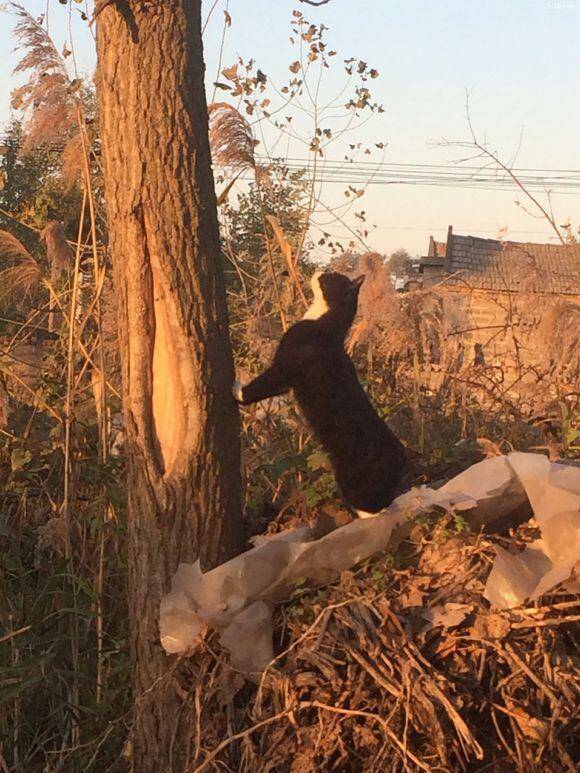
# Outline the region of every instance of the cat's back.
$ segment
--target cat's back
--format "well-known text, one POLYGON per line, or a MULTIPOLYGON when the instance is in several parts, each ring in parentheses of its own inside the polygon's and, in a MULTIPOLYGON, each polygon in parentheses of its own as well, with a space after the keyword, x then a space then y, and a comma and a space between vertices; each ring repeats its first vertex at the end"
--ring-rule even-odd
POLYGON ((284 333, 277 350, 276 359, 295 368, 297 364, 303 369, 303 374, 307 372, 309 366, 317 364, 321 366, 332 362, 337 363, 348 357, 344 351, 343 344, 340 338, 318 321, 305 319, 296 323, 284 333))
POLYGON ((374 411, 360 383, 354 366, 344 347, 343 339, 315 321, 303 320, 287 331, 283 344, 280 348, 286 359, 293 360, 296 376, 294 382, 294 389, 297 400, 310 422, 318 429, 323 429, 329 420, 334 425, 345 422, 352 423, 365 417, 367 421, 375 418, 374 411))

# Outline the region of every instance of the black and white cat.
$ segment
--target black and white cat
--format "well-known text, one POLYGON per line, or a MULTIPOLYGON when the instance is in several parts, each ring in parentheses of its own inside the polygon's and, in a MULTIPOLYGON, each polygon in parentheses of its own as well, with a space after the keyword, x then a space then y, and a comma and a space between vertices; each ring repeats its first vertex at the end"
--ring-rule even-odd
POLYGON ((234 398, 243 406, 293 390, 299 405, 315 435, 330 458, 342 495, 360 518, 373 516, 390 504, 397 492, 397 487, 406 468, 406 456, 404 447, 378 415, 361 386, 352 362, 344 348, 345 339, 357 312, 358 296, 365 275, 352 280, 341 274, 333 272, 317 272, 310 281, 315 298, 304 317, 283 335, 270 367, 246 386, 237 381, 233 389, 234 398))

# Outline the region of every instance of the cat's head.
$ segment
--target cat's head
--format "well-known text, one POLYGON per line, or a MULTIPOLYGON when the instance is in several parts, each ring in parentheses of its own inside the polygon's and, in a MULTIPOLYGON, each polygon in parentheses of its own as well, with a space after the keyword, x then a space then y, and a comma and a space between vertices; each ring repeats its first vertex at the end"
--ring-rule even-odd
POLYGON ((316 272, 313 277, 311 283, 315 299, 320 293, 330 308, 333 308, 353 301, 357 301, 360 288, 364 280, 365 276, 361 275, 351 280, 346 275, 335 272, 316 272))
POLYGON ((364 279, 364 274, 352 280, 345 275, 335 272, 326 272, 318 271, 312 276, 311 283, 314 299, 312 304, 304 316, 305 319, 317 319, 329 311, 341 311, 353 318, 356 311, 359 291, 364 279))

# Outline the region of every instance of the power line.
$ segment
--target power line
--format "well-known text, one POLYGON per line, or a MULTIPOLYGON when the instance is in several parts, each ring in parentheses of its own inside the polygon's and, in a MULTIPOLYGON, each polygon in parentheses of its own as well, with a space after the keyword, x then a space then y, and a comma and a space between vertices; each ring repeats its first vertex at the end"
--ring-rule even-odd
MULTIPOLYGON (((404 163, 387 162, 373 165, 372 162, 342 162, 324 159, 320 161, 316 178, 316 182, 355 186, 382 185, 404 185, 452 187, 475 190, 502 190, 509 191, 519 188, 510 176, 493 169, 455 164, 451 165, 404 163)), ((539 191, 550 191, 578 195, 580 191, 580 170, 536 170, 521 168, 512 171, 523 186, 530 190, 539 191), (541 171, 543 174, 531 174, 532 171, 541 171)), ((310 168, 311 159, 290 158, 281 160, 290 171, 295 172, 310 168)))
MULTIPOLYGON (((368 178, 407 179, 422 179, 427 176, 439 179, 478 181, 500 183, 514 183, 510 175, 493 168, 465 166, 461 164, 445 165, 438 165, 403 163, 342 162, 321 160, 317 168, 324 174, 338 176, 342 175, 346 177, 361 176, 368 178)), ((535 184, 563 183, 580 184, 580 171, 572 169, 568 170, 538 170, 542 174, 530 174, 531 170, 513 168, 512 173, 520 180, 535 184)), ((310 169, 311 159, 282 159, 283 164, 293 171, 299 169, 310 169)))
MULTIPOLYGON (((357 185, 361 187, 383 186, 420 187, 442 187, 459 189, 514 192, 521 189, 514 183, 510 184, 502 181, 494 184, 490 184, 483 181, 473 181, 468 178, 462 179, 402 179, 392 177, 388 179, 382 178, 354 177, 340 177, 324 176, 317 174, 316 182, 322 184, 339 184, 345 186, 353 186, 357 185)), ((576 185, 558 185, 551 182, 541 185, 527 182, 523 182, 524 187, 530 191, 537 192, 549 192, 567 195, 580 195, 580 182, 576 185)), ((251 181, 253 177, 246 174, 237 179, 251 181)))
MULTIPOLYGON (((433 169, 444 169, 481 170, 485 165, 469 165, 458 162, 454 162, 442 164, 431 164, 424 162, 420 163, 412 162, 385 162, 379 164, 380 167, 417 167, 433 169)), ((580 169, 556 169, 524 167, 512 167, 513 173, 528 172, 565 173, 563 174, 573 173, 580 174, 580 169)), ((355 161, 347 160, 327 159, 323 158, 321 163, 326 163, 344 165, 352 165, 362 167, 377 167, 377 162, 359 160, 355 161)), ((312 162, 312 158, 289 157, 280 159, 284 161, 299 163, 304 166, 309 166, 312 162)), ((259 160, 265 162, 272 159, 263 155, 259 160)))
MULTIPOLYGON (((492 191, 518 191, 518 186, 510 176, 493 168, 456 163, 438 164, 407 162, 382 162, 378 164, 370 161, 342 161, 323 158, 319 163, 316 178, 317 183, 358 187, 348 192, 354 197, 361 188, 372 186, 392 186, 443 187, 467 190, 492 191)), ((511 170, 522 185, 531 192, 550 192, 568 195, 580 195, 580 169, 556 169, 521 167, 511 170)), ((288 157, 280 160, 291 173, 307 170, 312 166, 312 158, 288 157)), ((47 150, 58 153, 64 150, 64 143, 51 143, 46 146, 47 150)), ((239 179, 252 181, 253 175, 247 171, 239 179)), ((258 162, 266 165, 272 160, 267 157, 258 157, 258 162)), ((0 135, 0 144, 8 139, 9 135, 0 135)), ((98 146, 94 152, 100 153, 98 146)))

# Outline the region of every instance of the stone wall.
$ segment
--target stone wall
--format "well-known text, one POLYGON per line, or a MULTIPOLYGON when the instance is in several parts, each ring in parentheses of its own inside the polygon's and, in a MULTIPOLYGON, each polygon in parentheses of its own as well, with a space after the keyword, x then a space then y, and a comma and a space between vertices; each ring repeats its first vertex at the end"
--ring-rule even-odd
POLYGON ((425 384, 432 389, 439 389, 449 376, 460 374, 462 382, 487 385, 496 393, 540 403, 555 395, 554 391, 577 391, 580 377, 580 296, 565 296, 494 292, 438 286, 426 295, 425 307, 433 317, 433 306, 437 306, 438 326, 431 325, 428 346, 423 346, 423 371, 425 384))
POLYGON ((448 326, 447 335, 458 335, 467 351, 471 349, 476 359, 476 345, 479 351, 477 364, 514 365, 540 365, 546 357, 543 324, 548 314, 556 312, 561 304, 574 304, 580 312, 580 296, 558 296, 534 294, 501 293, 472 290, 440 290, 442 314, 452 323, 448 326))

